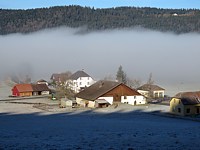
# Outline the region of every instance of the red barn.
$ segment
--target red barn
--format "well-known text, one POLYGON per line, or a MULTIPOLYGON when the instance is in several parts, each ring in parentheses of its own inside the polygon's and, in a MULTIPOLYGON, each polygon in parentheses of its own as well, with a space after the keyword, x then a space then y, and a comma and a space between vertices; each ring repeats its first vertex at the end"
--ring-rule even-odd
POLYGON ((22 96, 20 97, 27 96, 32 96, 33 90, 33 89, 31 85, 32 84, 16 84, 12 89, 12 95, 15 96, 22 96))

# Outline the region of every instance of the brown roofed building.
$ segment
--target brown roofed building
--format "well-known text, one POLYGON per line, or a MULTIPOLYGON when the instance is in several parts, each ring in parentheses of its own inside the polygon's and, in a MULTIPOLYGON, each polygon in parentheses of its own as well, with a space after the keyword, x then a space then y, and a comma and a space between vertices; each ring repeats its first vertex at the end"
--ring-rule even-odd
POLYGON ((71 74, 70 72, 65 72, 67 73, 56 73, 52 74, 51 78, 50 78, 52 82, 58 83, 62 83, 67 81, 67 78, 68 80, 71 74))
POLYGON ((78 104, 82 104, 84 100, 86 106, 90 107, 94 107, 96 106, 95 101, 100 100, 102 100, 98 102, 101 102, 104 100, 108 102, 110 104, 117 102, 125 103, 134 105, 139 104, 144 104, 146 103, 146 99, 139 93, 135 90, 129 87, 122 83, 111 81, 105 81, 103 80, 99 81, 82 91, 76 95, 76 100, 78 104))
POLYGON ((39 95, 49 95, 50 91, 47 85, 45 84, 32 84, 33 92, 33 94, 34 96, 39 95))
POLYGON ((165 89, 158 86, 159 85, 153 85, 145 84, 143 85, 137 89, 138 92, 148 98, 163 98, 165 93, 165 89))
POLYGON ((22 97, 27 96, 32 96, 33 89, 31 85, 32 84, 16 84, 12 89, 12 95, 14 96, 18 96, 22 97))
POLYGON ((39 81, 38 79, 37 84, 46 84, 48 87, 48 82, 46 80, 42 79, 40 80, 39 81))
POLYGON ((27 96, 26 97, 34 95, 34 96, 37 95, 48 95, 50 91, 47 85, 45 84, 16 84, 12 89, 12 95, 15 96, 19 97, 23 97, 27 96))
POLYGON ((195 115, 200 113, 200 91, 195 91, 197 92, 182 92, 175 95, 174 98, 171 99, 170 104, 170 111, 171 113, 184 116, 189 115, 195 115))

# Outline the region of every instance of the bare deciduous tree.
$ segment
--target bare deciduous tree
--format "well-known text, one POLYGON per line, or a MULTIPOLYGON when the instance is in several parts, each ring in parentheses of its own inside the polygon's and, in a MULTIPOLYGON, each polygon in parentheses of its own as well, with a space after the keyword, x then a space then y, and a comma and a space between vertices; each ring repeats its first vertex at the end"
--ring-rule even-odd
POLYGON ((140 87, 142 83, 143 82, 139 79, 133 79, 127 78, 127 84, 128 86, 133 88, 136 89, 140 87))
POLYGON ((149 97, 152 98, 153 97, 153 93, 152 86, 154 83, 153 77, 152 76, 152 72, 151 74, 150 72, 149 77, 147 81, 147 84, 149 92, 149 97))

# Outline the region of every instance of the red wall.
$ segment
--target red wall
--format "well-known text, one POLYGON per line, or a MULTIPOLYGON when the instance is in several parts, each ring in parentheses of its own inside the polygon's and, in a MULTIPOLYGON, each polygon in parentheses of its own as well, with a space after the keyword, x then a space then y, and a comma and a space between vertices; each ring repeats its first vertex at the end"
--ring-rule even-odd
POLYGON ((20 94, 16 87, 17 86, 13 87, 12 91, 12 95, 15 96, 20 96, 20 94))

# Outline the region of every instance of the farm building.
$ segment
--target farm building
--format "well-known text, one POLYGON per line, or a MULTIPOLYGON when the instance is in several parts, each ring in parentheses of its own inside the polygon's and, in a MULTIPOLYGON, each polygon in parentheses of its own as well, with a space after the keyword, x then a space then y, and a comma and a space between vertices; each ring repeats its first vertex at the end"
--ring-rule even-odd
POLYGON ((47 85, 45 84, 16 84, 12 89, 12 95, 15 96, 20 97, 31 96, 35 95, 33 96, 40 95, 48 95, 50 91, 47 85))
POLYGON ((31 84, 16 84, 12 89, 12 95, 14 96, 18 96, 22 97, 27 96, 32 96, 33 92, 33 88, 32 88, 31 84))
POLYGON ((38 80, 37 83, 38 84, 46 84, 48 87, 48 82, 46 80, 40 79, 42 80, 38 80))
POLYGON ((146 100, 144 96, 143 96, 135 90, 129 87, 122 83, 111 81, 106 81, 102 80, 100 81, 99 81, 82 91, 76 95, 76 98, 77 104, 83 105, 86 107, 103 107, 108 105, 112 105, 112 104, 117 102, 130 104, 132 105, 145 104, 146 102, 146 100))
POLYGON ((73 74, 68 78, 67 83, 70 83, 71 89, 76 93, 77 93, 81 91, 87 87, 91 86, 94 82, 95 84, 95 82, 92 77, 82 70, 80 71, 78 71, 73 74))
POLYGON ((60 106, 63 108, 68 107, 75 107, 77 104, 75 100, 70 100, 66 98, 61 98, 61 102, 60 106))
POLYGON ((31 85, 33 89, 33 94, 34 96, 39 95, 49 95, 50 93, 50 91, 47 85, 45 84, 31 84, 31 85))
POLYGON ((175 95, 175 97, 171 99, 170 104, 170 112, 174 114, 183 116, 192 115, 196 115, 200 113, 200 92, 182 92, 184 93, 179 93, 175 95))
POLYGON ((148 98, 150 97, 153 98, 163 98, 165 94, 165 89, 160 87, 161 86, 155 85, 143 84, 145 85, 143 85, 137 89, 138 92, 148 98))

